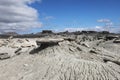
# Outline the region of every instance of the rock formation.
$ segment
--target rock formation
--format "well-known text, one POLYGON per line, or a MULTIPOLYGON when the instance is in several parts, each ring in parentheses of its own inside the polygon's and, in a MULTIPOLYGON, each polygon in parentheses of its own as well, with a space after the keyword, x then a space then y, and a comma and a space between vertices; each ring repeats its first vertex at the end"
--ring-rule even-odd
POLYGON ((0 44, 2 44, 0 48, 0 80, 120 80, 120 47, 119 40, 118 36, 116 39, 116 35, 112 35, 112 40, 110 36, 109 39, 108 40, 108 36, 106 41, 106 35, 101 36, 93 34, 70 35, 69 35, 62 35, 58 34, 60 35, 46 36, 38 38, 21 39, 15 38, 8 40, 9 39, 4 39, 0 40, 0 44), (114 42, 117 41, 119 42, 114 42))
POLYGON ((120 43, 120 39, 118 40, 114 40, 113 43, 120 43))

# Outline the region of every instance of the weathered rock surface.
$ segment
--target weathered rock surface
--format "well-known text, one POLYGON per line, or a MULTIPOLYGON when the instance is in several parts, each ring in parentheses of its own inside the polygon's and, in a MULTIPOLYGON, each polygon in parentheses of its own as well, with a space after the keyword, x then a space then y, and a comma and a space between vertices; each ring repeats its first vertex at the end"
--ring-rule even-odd
POLYGON ((58 44, 58 43, 63 41, 65 39, 59 39, 47 38, 42 38, 44 39, 40 39, 36 41, 37 45, 44 44, 58 44))
POLYGON ((58 36, 50 37, 48 36, 43 38, 27 39, 13 39, 8 42, 6 40, 4 41, 8 43, 0 48, 0 58, 2 58, 6 60, 0 60, 0 80, 120 80, 120 45, 117 43, 113 43, 113 39, 111 40, 107 40, 95 38, 95 36, 83 35, 77 35, 79 36, 73 35, 68 36, 68 38, 65 36, 58 36), (26 46, 22 47, 23 44, 26 45, 25 43, 29 44, 29 46, 26 46), (15 55, 12 58, 11 55, 15 55), (13 46, 17 46, 18 47, 13 47, 13 46), (7 58, 9 58, 9 59, 5 59, 7 58), (9 57, 10 54, 10 58, 9 57))

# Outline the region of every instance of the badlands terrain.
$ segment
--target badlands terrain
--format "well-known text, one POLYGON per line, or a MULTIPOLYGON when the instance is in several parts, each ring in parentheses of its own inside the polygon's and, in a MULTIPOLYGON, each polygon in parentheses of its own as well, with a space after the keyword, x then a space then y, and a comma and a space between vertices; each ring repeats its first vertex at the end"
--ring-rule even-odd
POLYGON ((120 35, 118 34, 105 33, 91 32, 85 32, 79 33, 81 32, 71 33, 66 32, 64 33, 59 33, 55 34, 51 33, 45 33, 39 34, 43 36, 41 36, 32 38, 25 37, 19 38, 21 37, 10 36, 7 38, 1 37, 0 40, 0 80, 120 80, 120 35))

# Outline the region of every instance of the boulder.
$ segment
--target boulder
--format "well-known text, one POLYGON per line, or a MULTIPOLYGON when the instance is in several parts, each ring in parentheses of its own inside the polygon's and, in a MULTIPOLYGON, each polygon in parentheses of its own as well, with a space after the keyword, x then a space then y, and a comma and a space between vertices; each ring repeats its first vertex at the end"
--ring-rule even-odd
POLYGON ((112 35, 108 35, 107 37, 106 35, 106 40, 111 40, 119 38, 119 36, 112 35))
POLYGON ((73 38, 68 37, 64 37, 64 40, 71 41, 75 41, 75 39, 73 38))
POLYGON ((89 51, 91 53, 98 54, 98 52, 92 49, 89 51))
POLYGON ((82 46, 89 48, 90 46, 86 43, 81 43, 82 46))
POLYGON ((10 54, 9 56, 8 53, 0 53, 0 60, 2 60, 10 58, 10 54))
POLYGON ((19 52, 23 49, 21 48, 17 48, 19 49, 15 50, 15 54, 19 55, 20 53, 19 52))
POLYGON ((113 43, 120 43, 120 40, 114 40, 113 43))

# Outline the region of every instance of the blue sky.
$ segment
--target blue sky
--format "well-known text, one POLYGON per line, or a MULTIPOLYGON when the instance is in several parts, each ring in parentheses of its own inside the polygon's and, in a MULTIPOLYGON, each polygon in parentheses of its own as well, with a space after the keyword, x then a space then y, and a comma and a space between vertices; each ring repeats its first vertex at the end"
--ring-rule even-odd
POLYGON ((46 29, 49 30, 49 29, 55 31, 59 32, 60 31, 64 31, 69 30, 67 31, 86 30, 95 30, 99 31, 106 30, 113 32, 117 32, 118 30, 120 33, 120 0, 0 0, 0 33, 9 32, 28 33, 34 33, 39 32, 46 29))
MULTIPOLYGON (((43 26, 40 28, 32 29, 31 33, 32 32, 38 32, 45 29, 49 29, 57 31, 62 31, 70 28, 71 29, 91 28, 95 28, 97 26, 104 26, 104 23, 97 22, 97 20, 107 19, 112 20, 109 22, 112 22, 114 24, 119 24, 120 22, 120 0, 42 0, 42 2, 41 3, 35 2, 36 3, 29 5, 38 10, 39 16, 39 21, 42 22, 43 26)), ((119 29, 119 26, 115 26, 113 27, 118 27, 119 29)))

